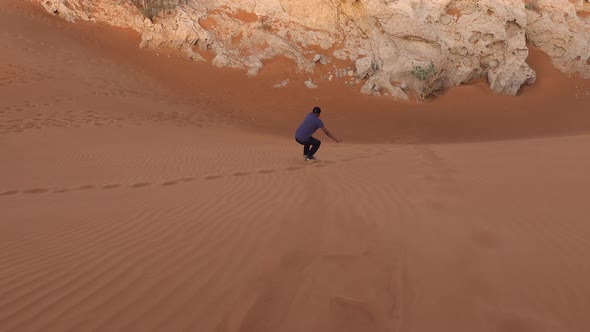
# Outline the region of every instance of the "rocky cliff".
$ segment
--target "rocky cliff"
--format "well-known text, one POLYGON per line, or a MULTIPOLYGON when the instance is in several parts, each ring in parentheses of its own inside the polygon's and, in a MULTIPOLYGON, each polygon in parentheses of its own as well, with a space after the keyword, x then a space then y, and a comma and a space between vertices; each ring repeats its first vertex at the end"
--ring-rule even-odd
POLYGON ((535 83, 536 74, 525 62, 528 55, 527 42, 534 44, 548 54, 559 69, 567 73, 590 78, 590 3, 585 0, 305 0, 34 0, 38 2, 49 12, 71 21, 82 20, 107 23, 115 26, 131 28, 141 33, 141 47, 167 46, 182 49, 190 59, 204 60, 203 53, 213 54, 211 62, 216 66, 244 68, 249 75, 256 75, 263 66, 263 61, 278 56, 291 58, 301 72, 309 72, 311 79, 306 83, 310 88, 340 78, 360 87, 362 92, 370 94, 387 94, 405 100, 411 91, 426 95, 437 90, 485 77, 494 92, 515 95, 522 85, 535 83))

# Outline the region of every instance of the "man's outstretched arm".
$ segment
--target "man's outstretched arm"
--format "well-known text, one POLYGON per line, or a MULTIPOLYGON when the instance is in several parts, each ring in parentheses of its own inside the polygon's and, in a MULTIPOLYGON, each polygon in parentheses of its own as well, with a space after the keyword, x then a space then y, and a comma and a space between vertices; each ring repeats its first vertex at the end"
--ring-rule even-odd
POLYGON ((338 143, 342 142, 342 140, 332 135, 332 133, 325 127, 320 128, 323 130, 325 134, 333 140, 338 143))

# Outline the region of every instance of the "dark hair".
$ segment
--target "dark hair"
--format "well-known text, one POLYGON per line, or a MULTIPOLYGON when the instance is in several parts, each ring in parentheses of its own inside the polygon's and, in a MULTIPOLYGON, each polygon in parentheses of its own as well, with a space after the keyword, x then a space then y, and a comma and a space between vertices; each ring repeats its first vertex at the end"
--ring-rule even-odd
POLYGON ((314 106, 312 113, 316 114, 320 114, 321 112, 321 108, 316 106, 315 108, 314 106))

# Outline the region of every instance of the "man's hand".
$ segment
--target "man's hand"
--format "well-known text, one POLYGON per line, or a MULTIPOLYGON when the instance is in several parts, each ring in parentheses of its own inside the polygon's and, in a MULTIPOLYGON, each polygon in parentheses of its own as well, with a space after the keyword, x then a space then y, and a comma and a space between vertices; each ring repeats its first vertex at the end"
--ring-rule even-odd
POLYGON ((327 136, 331 138, 333 140, 338 143, 341 143, 342 141, 342 139, 338 138, 333 135, 332 134, 326 127, 322 127, 324 128, 321 128, 327 136))

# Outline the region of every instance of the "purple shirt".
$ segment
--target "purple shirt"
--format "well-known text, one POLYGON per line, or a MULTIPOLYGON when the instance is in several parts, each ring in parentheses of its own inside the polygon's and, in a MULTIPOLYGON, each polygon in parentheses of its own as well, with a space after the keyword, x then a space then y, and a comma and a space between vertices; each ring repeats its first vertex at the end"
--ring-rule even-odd
POLYGON ((317 129, 325 127, 323 123, 314 113, 309 113, 301 124, 297 129, 295 134, 295 138, 300 141, 305 142, 312 136, 317 129))

